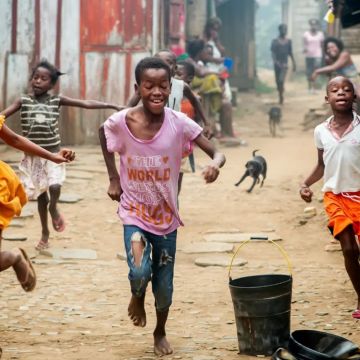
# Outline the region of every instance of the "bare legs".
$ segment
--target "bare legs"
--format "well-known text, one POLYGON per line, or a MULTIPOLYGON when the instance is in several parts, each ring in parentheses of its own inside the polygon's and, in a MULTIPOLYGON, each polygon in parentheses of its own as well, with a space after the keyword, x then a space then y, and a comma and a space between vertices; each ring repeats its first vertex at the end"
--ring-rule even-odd
POLYGON ((62 231, 64 226, 63 220, 57 208, 57 204, 60 196, 61 190, 61 185, 53 185, 49 187, 50 200, 48 194, 49 193, 45 192, 38 197, 38 210, 40 218, 42 229, 42 233, 41 238, 39 242, 36 247, 39 250, 47 248, 49 245, 49 233, 50 235, 48 224, 48 210, 51 216, 55 231, 62 231))
POLYGON ((232 114, 233 114, 232 106, 231 102, 224 100, 222 102, 222 106, 220 112, 220 120, 221 132, 224 137, 235 137, 233 129, 233 118, 232 114))
POLYGON ((162 312, 156 311, 157 321, 156 327, 153 334, 154 338, 154 351, 156 355, 166 355, 171 354, 174 352, 173 351, 168 341, 167 342, 165 327, 168 316, 169 310, 167 310, 162 312))
MULTIPOLYGON (((142 234, 134 232, 131 237, 131 256, 131 262, 134 267, 132 271, 141 282, 146 281, 147 277, 143 275, 144 267, 148 258, 151 244, 146 245, 146 241, 142 234)), ((157 321, 155 329, 153 334, 154 338, 154 353, 161 356, 171 354, 173 351, 166 337, 166 333, 165 326, 167 321, 169 310, 167 309, 164 311, 160 311, 156 310, 157 321)), ((134 325, 135 326, 146 327, 146 315, 144 303, 145 299, 145 292, 140 296, 136 296, 133 290, 128 309, 128 314, 134 325)), ((174 259, 165 251, 161 251, 162 261, 171 263, 174 259)), ((155 249, 153 255, 153 260, 156 264, 160 262, 159 255, 155 249)), ((156 292, 157 286, 153 284, 153 291, 156 292)), ((153 276, 157 277, 160 272, 156 272, 153 276)), ((162 266, 165 266, 161 269, 164 270, 166 265, 164 263, 162 266)))
POLYGON ((40 218, 42 230, 42 233, 40 241, 36 247, 38 249, 40 249, 48 247, 49 232, 48 223, 48 208, 49 200, 47 192, 45 192, 39 196, 37 200, 38 202, 38 210, 40 218))
MULTIPOLYGON (((142 297, 137 297, 132 295, 128 308, 128 314, 130 318, 135 326, 146 327, 146 314, 144 304, 145 296, 145 292, 142 297)), ((140 267, 145 247, 144 241, 141 237, 140 241, 131 241, 132 251, 134 259, 135 266, 139 268, 140 267)))
POLYGON ((345 267, 354 288, 357 294, 357 309, 360 309, 360 277, 359 248, 357 244, 353 228, 349 226, 337 236, 340 241, 345 263, 345 267))

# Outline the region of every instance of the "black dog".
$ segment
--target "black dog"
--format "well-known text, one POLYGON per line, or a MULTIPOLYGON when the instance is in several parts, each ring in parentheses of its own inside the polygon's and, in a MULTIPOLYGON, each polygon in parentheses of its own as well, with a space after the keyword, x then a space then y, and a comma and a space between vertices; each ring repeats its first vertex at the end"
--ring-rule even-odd
POLYGON ((260 182, 260 175, 262 175, 261 188, 263 185, 264 181, 266 177, 267 169, 267 164, 265 159, 261 156, 256 156, 255 153, 259 150, 254 150, 253 153, 253 159, 247 162, 245 166, 246 168, 245 174, 242 177, 234 186, 238 186, 247 176, 251 176, 253 179, 253 183, 249 189, 247 191, 249 194, 253 189, 255 185, 255 184, 260 182))
POLYGON ((269 111, 269 122, 270 132, 273 137, 276 137, 276 125, 277 127, 280 123, 282 115, 281 108, 276 106, 275 107, 271 107, 269 111))

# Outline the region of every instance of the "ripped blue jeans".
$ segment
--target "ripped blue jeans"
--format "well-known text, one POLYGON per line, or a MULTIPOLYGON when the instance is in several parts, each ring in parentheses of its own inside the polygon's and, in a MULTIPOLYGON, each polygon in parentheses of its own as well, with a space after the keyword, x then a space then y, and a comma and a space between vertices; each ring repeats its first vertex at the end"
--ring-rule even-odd
POLYGON ((174 265, 175 261, 176 246, 177 230, 165 235, 156 235, 133 225, 124 225, 124 240, 127 257, 127 261, 129 268, 129 273, 128 277, 130 281, 131 291, 134 296, 141 297, 145 292, 150 279, 152 283, 152 289, 155 299, 155 304, 156 308, 159 312, 168 310, 172 302, 173 288, 174 265), (132 242, 138 242, 143 241, 145 246, 141 260, 140 266, 135 265, 132 249, 132 242))

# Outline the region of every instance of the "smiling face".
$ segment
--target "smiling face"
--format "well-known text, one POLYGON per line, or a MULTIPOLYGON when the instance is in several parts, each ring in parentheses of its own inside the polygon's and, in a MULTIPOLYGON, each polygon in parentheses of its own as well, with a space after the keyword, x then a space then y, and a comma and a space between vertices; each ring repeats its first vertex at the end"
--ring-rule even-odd
POLYGON ((338 47, 335 43, 330 41, 328 43, 326 47, 326 51, 327 55, 334 59, 337 59, 340 53, 340 49, 338 47))
POLYGON ((48 69, 47 69, 43 67, 38 67, 34 72, 30 82, 31 86, 32 89, 35 96, 39 96, 44 94, 48 92, 53 86, 51 79, 51 75, 48 69))
POLYGON ((150 68, 144 70, 141 75, 140 84, 135 84, 135 89, 141 98, 144 108, 154 115, 158 115, 162 114, 165 106, 166 106, 170 92, 170 84, 169 73, 165 69, 150 68))
POLYGON ((353 102, 355 101, 356 97, 354 90, 354 87, 350 80, 344 77, 339 76, 329 81, 327 88, 327 95, 325 99, 330 105, 333 110, 340 112, 347 112, 352 111, 353 102))

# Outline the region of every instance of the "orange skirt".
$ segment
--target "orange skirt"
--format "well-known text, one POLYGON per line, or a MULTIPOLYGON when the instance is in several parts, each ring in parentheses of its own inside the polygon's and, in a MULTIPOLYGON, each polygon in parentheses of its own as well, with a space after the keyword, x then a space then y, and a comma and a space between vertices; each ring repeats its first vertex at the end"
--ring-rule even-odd
POLYGON ((335 194, 331 192, 326 192, 324 195, 324 202, 325 210, 329 218, 328 226, 334 237, 337 238, 337 235, 344 231, 348 226, 352 226, 355 234, 360 236, 360 191, 358 192, 335 194))
POLYGON ((22 207, 27 203, 27 197, 25 191, 19 179, 13 170, 4 162, 0 161, 0 229, 3 229, 8 226, 10 222, 15 215, 20 215, 22 207))

